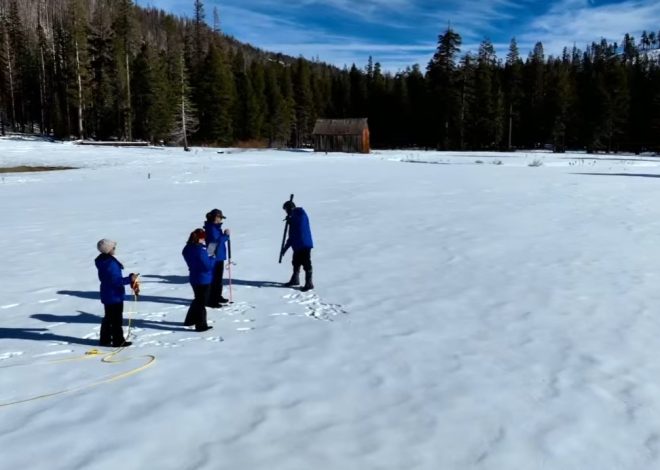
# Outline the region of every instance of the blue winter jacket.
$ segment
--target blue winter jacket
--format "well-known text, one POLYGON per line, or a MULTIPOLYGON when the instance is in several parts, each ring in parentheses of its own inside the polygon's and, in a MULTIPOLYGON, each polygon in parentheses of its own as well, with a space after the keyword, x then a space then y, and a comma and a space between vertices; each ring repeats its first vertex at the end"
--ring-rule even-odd
POLYGON ((111 255, 107 254, 101 254, 95 260, 95 264, 97 268, 100 282, 100 295, 102 303, 108 305, 119 304, 124 301, 125 293, 125 286, 131 283, 130 276, 122 277, 122 271, 123 267, 119 261, 111 255))
POLYGON ((187 243, 182 252, 184 258, 189 268, 189 281, 191 285, 209 285, 212 280, 212 275, 215 264, 215 260, 209 256, 206 248, 203 244, 187 243))
POLYGON ((308 217, 306 213, 302 207, 298 207, 293 210, 289 218, 289 236, 284 249, 285 253, 290 246, 295 251, 313 248, 312 234, 308 217))
POLYGON ((206 233, 206 238, 207 246, 210 247, 212 243, 216 246, 215 257, 216 261, 222 261, 227 260, 227 249, 226 244, 230 237, 222 232, 222 223, 216 224, 207 221, 204 225, 204 229, 206 233))

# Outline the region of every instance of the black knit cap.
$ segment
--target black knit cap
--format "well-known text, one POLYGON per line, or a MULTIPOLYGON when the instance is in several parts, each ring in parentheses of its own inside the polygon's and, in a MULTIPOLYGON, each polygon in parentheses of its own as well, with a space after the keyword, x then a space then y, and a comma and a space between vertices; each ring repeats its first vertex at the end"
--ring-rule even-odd
POLYGON ((296 206, 294 202, 292 201, 286 201, 283 205, 283 209, 288 212, 296 208, 296 206))
POLYGON ((224 216, 222 211, 218 209, 213 209, 213 210, 209 212, 206 216, 208 221, 213 221, 218 215, 222 219, 226 219, 226 217, 224 216))

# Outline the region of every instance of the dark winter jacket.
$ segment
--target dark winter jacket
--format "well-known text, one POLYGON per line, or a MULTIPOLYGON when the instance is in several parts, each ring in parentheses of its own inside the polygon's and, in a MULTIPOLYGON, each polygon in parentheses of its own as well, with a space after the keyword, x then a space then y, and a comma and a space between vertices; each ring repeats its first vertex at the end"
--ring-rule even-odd
POLYGON ((187 243, 182 252, 184 258, 189 268, 189 281, 191 285, 207 285, 211 283, 213 269, 215 265, 215 260, 211 257, 208 254, 206 246, 194 243, 187 243))
POLYGON ((125 286, 131 283, 130 276, 122 277, 122 272, 123 266, 116 258, 108 254, 100 254, 95 260, 95 264, 97 268, 100 282, 100 294, 102 303, 108 305, 120 304, 124 301, 125 293, 125 286))
POLYGON ((215 249, 215 257, 216 261, 223 261, 227 259, 227 249, 226 244, 230 237, 224 234, 222 228, 222 223, 216 224, 207 221, 204 225, 204 229, 206 233, 206 243, 210 250, 213 246, 215 249))
POLYGON ((289 236, 284 249, 285 252, 290 246, 295 251, 313 248, 312 234, 308 217, 306 213, 302 207, 298 207, 293 210, 289 218, 289 236))

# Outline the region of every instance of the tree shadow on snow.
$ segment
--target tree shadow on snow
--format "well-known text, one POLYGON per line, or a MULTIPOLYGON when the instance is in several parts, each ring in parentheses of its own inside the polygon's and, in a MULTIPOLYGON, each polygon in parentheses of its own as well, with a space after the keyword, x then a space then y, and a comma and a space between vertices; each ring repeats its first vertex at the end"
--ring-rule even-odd
POLYGON ((656 174, 634 173, 572 173, 578 175, 601 176, 614 176, 635 177, 656 178, 660 178, 660 174, 656 174))
MULTIPOLYGON (((188 305, 191 303, 191 299, 184 299, 160 296, 138 295, 138 301, 178 305, 188 305)), ((97 291, 78 291, 62 290, 57 292, 57 294, 66 295, 87 299, 100 300, 100 293, 97 291)), ((127 297, 126 301, 130 301, 131 299, 127 297)))

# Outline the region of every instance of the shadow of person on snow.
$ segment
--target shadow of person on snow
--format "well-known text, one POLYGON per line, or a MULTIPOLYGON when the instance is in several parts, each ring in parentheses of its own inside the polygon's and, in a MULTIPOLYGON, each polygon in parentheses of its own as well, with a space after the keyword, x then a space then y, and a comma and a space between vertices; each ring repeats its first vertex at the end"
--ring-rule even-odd
MULTIPOLYGON (((285 287, 283 283, 268 281, 257 281, 236 279, 232 279, 232 285, 241 286, 245 286, 263 288, 261 287, 281 288, 285 287)), ((161 283, 168 284, 188 284, 189 280, 188 276, 184 276, 172 275, 168 276, 158 275, 141 275, 140 278, 153 279, 157 279, 161 280, 161 283)), ((226 276, 223 280, 223 285, 227 286, 230 282, 226 276)))
POLYGON ((13 339, 39 341, 63 342, 88 346, 93 346, 98 345, 98 339, 88 339, 54 334, 45 328, 8 328, 0 327, 0 339, 13 339))
MULTIPOLYGON (((149 302, 166 304, 181 305, 189 306, 191 302, 191 299, 186 299, 167 297, 159 296, 139 295, 138 300, 142 302, 149 302)), ((100 300, 100 293, 97 291, 81 291, 59 290, 56 294, 67 295, 87 299, 100 300)), ((126 301, 130 301, 132 299, 127 296, 126 301)))
POLYGON ((585 173, 579 172, 581 173, 571 173, 577 175, 600 176, 615 176, 632 177, 655 178, 660 178, 660 174, 644 173, 599 173, 593 172, 585 173))
POLYGON ((181 285, 189 283, 189 277, 187 276, 173 275, 169 276, 155 275, 142 275, 141 273, 140 278, 145 279, 150 279, 161 280, 157 283, 166 284, 179 284, 181 285))
POLYGON ((264 287, 277 288, 285 288, 284 283, 269 281, 257 281, 236 279, 232 279, 232 284, 240 286, 247 286, 260 288, 264 287))
MULTIPOLYGON (((102 316, 96 315, 86 312, 78 311, 78 315, 35 314, 30 317, 44 322, 50 322, 55 323, 60 322, 80 324, 101 324, 102 316)), ((182 326, 183 322, 158 321, 131 318, 131 325, 136 328, 145 329, 173 331, 188 331, 182 326)), ((127 312, 124 312, 124 325, 128 324, 127 312)))

